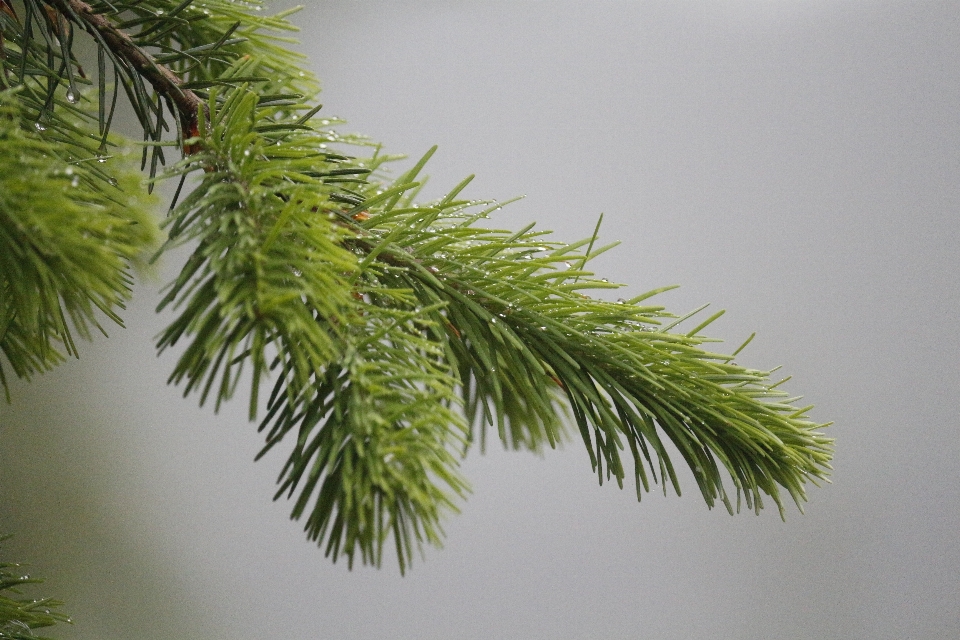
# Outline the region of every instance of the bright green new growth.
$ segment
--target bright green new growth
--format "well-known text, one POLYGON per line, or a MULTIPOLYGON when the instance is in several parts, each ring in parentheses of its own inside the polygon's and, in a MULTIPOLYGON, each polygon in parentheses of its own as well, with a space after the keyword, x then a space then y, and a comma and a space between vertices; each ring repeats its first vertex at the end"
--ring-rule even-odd
POLYGON ((177 361, 170 379, 219 407, 246 380, 250 385, 250 413, 267 437, 264 449, 288 448, 277 495, 293 498, 293 517, 304 519, 307 535, 331 554, 378 564, 390 536, 403 571, 424 542, 440 544, 442 517, 468 489, 457 468, 463 452, 491 428, 508 448, 539 450, 562 440, 564 410, 568 407, 600 478, 634 479, 638 498, 656 482, 680 490, 667 442, 691 469, 706 503, 759 510, 766 494, 783 510, 781 487, 800 507, 807 482, 826 478, 833 445, 765 372, 741 367, 731 356, 705 351, 702 331, 719 313, 688 332, 677 329, 680 320, 646 301, 658 291, 617 303, 588 297, 588 292, 618 287, 586 270, 589 261, 610 247, 596 247, 597 235, 569 246, 531 227, 514 232, 481 227, 499 204, 460 199, 466 180, 436 202, 418 202, 419 175, 430 154, 397 179, 386 179, 384 156, 354 157, 372 146, 361 138, 341 136, 317 115, 316 86, 297 58, 262 30, 291 28, 282 18, 263 17, 254 2, 60 2, 54 15, 93 35, 98 51, 97 92, 79 94, 82 75, 57 20, 44 16, 42 3, 27 1, 18 13, 0 13, 4 39, 0 76, 14 89, 2 95, 28 106, 4 112, 0 130, 0 163, 22 162, 51 187, 43 197, 4 198, 23 172, 0 172, 0 239, 7 244, 53 242, 56 249, 35 249, 33 271, 2 270, 0 345, 12 370, 20 377, 53 365, 52 342, 70 343, 63 314, 83 333, 97 307, 113 318, 127 290, 126 267, 153 239, 141 214, 110 205, 141 197, 121 164, 92 163, 105 147, 114 103, 121 90, 133 104, 148 142, 141 160, 152 176, 173 148, 186 152, 158 178, 180 177, 178 197, 163 225, 170 246, 188 245, 193 251, 159 307, 177 312, 157 343, 160 351, 177 346, 177 361), (88 144, 63 157, 53 153, 51 130, 85 118, 88 144), (47 225, 59 224, 46 197, 65 199, 81 212, 54 237, 34 232, 28 215, 47 225), (70 280, 48 282, 60 263, 78 250, 70 280), (91 193, 73 196, 70 168, 91 193), (735 489, 737 506, 722 482, 725 475, 735 489), (28 160, 19 159, 22 148, 35 149, 28 160))
MULTIPOLYGON (((59 363, 65 355, 76 355, 70 325, 83 337, 88 339, 91 326, 100 329, 97 310, 116 323, 132 282, 126 270, 128 263, 136 262, 155 239, 155 225, 146 209, 146 199, 137 173, 114 159, 103 158, 103 164, 76 161, 69 144, 78 134, 67 129, 40 138, 21 128, 23 117, 17 90, 0 91, 0 293, 0 348, 17 377, 28 378, 59 363)), ((6 388, 7 382, 4 362, 0 361, 0 383, 6 388)))

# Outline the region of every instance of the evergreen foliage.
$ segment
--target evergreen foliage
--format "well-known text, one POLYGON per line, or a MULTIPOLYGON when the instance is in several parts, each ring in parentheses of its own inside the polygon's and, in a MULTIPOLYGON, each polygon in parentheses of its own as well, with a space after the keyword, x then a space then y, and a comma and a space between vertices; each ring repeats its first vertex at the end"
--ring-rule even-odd
POLYGON ((70 622, 70 618, 55 610, 62 603, 48 598, 40 599, 25 597, 21 589, 22 585, 39 583, 43 581, 20 572, 20 565, 0 562, 0 640, 45 640, 43 636, 34 635, 34 630, 49 627, 61 622, 70 622))
POLYGON ((508 448, 538 450, 561 441, 568 410, 601 480, 633 477, 638 499, 656 483, 680 491, 670 446, 690 469, 707 504, 760 511, 766 496, 783 512, 782 488, 800 508, 807 484, 827 477, 833 443, 767 372, 746 368, 704 346, 713 341, 701 333, 719 313, 691 328, 649 300, 660 291, 613 303, 588 294, 619 287, 591 274, 588 262, 611 246, 598 246, 599 224, 591 237, 569 245, 532 226, 516 231, 486 228, 488 216, 502 205, 461 199, 467 179, 435 202, 419 201, 420 174, 431 153, 394 180, 384 169, 392 158, 364 139, 338 134, 335 122, 318 116, 317 83, 279 34, 293 29, 283 15, 267 16, 260 2, 234 0, 0 1, 0 383, 7 386, 6 370, 24 379, 76 353, 70 327, 85 338, 102 316, 116 322, 131 283, 129 269, 158 247, 146 193, 157 179, 180 180, 158 253, 186 245, 191 253, 160 304, 176 316, 158 339, 158 350, 174 349, 178 357, 170 381, 218 408, 246 380, 250 386, 249 414, 266 436, 263 452, 287 447, 277 495, 293 499, 292 515, 330 556, 378 564, 391 537, 403 571, 423 543, 440 544, 442 517, 468 489, 457 468, 461 456, 477 439, 482 447, 492 432, 508 448), (139 158, 121 152, 132 143, 110 131, 120 95, 132 106, 143 132, 139 158), (95 65, 78 53, 81 36, 93 44, 95 65))
MULTIPOLYGON (((24 378, 58 364, 65 355, 77 355, 69 325, 86 339, 91 327, 100 328, 97 311, 116 323, 132 282, 126 267, 141 258, 156 236, 155 224, 147 210, 139 174, 117 158, 96 158, 76 153, 83 148, 82 129, 69 121, 48 136, 31 135, 22 125, 31 118, 23 113, 17 89, 0 91, 0 299, 0 348, 16 376, 24 378)), ((7 387, 4 363, 0 359, 0 384, 7 387)))

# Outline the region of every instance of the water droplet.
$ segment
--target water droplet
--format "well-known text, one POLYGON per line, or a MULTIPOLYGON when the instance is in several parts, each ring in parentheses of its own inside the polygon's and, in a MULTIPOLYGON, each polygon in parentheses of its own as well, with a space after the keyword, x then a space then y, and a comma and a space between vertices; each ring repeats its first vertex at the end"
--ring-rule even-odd
POLYGON ((42 132, 46 130, 46 127, 39 122, 35 122, 37 123, 34 123, 34 127, 37 131, 42 132))
POLYGON ((97 158, 97 162, 102 164, 106 162, 106 157, 102 156, 100 156, 97 158))
POLYGON ((497 323, 497 319, 496 317, 492 317, 490 320, 491 325, 492 324, 496 324, 497 323))
POLYGON ((79 97, 75 90, 71 86, 71 88, 67 90, 65 97, 69 103, 73 104, 78 103, 79 97))
POLYGON ((545 326, 540 326, 539 329, 541 331, 547 331, 547 327, 545 326))
POLYGON ((119 184, 116 178, 112 177, 111 176, 108 180, 108 181, 110 185, 115 187, 119 184))
POLYGON ((243 154, 245 157, 249 157, 251 154, 251 153, 249 149, 245 149, 247 150, 244 150, 243 154))
POLYGON ((623 298, 619 298, 615 301, 619 304, 626 304, 627 301, 623 298))
POLYGON ((71 187, 75 187, 79 186, 79 176, 74 176, 72 180, 71 181, 71 187))
POLYGON ((74 174, 74 170, 73 167, 68 166, 64 171, 65 175, 69 176, 74 174))

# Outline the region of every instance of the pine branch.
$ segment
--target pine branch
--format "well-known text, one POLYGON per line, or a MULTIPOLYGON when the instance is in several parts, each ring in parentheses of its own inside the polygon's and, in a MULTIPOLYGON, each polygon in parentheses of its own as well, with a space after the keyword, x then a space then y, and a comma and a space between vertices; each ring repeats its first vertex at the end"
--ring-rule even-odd
MULTIPOLYGON (((41 583, 42 580, 22 574, 22 567, 17 564, 0 562, 0 640, 48 640, 43 636, 34 635, 34 630, 51 627, 62 622, 71 622, 70 618, 54 610, 63 604, 50 598, 42 599, 24 597, 20 587, 24 585, 41 583)), ((0 536, 0 543, 4 540, 6 536, 0 536)))
POLYGON ((201 101, 197 94, 183 86, 183 80, 136 44, 129 35, 115 26, 101 13, 96 12, 89 4, 80 0, 50 0, 49 4, 76 23, 80 24, 111 50, 114 55, 125 62, 151 84, 155 91, 175 107, 180 117, 182 130, 186 132, 192 132, 196 129, 197 114, 201 101))
MULTIPOLYGON (((110 128, 105 77, 107 62, 141 122, 145 143, 141 162, 152 179, 164 161, 165 108, 176 113, 176 142, 186 156, 163 174, 181 181, 165 225, 168 248, 188 244, 193 251, 159 306, 178 313, 157 341, 159 351, 183 345, 169 380, 218 407, 249 380, 251 420, 263 409, 264 454, 284 444, 290 450, 276 493, 293 499, 292 517, 304 519, 306 533, 332 556, 380 564, 385 543, 392 534, 402 572, 422 544, 440 544, 442 517, 468 489, 457 468, 463 451, 494 428, 506 447, 540 450, 564 438, 564 411, 569 409, 600 480, 627 478, 623 452, 629 451, 638 499, 656 483, 680 491, 668 441, 691 469, 706 503, 759 510, 767 496, 783 511, 782 488, 800 507, 807 483, 827 478, 833 444, 766 372, 742 367, 731 356, 712 352, 702 332, 718 314, 681 333, 679 318, 646 301, 658 291, 616 304, 587 295, 619 286, 591 274, 588 262, 611 246, 597 246, 599 227, 584 241, 564 245, 531 226, 516 232, 482 227, 499 204, 458 200, 467 179, 438 201, 418 203, 419 175, 431 154, 393 181, 381 170, 388 157, 354 158, 372 146, 362 138, 338 135, 329 119, 317 119, 316 84, 270 31, 291 28, 282 16, 253 15, 249 3, 209 0, 206 8, 169 0, 117 3, 56 0, 57 19, 40 19, 40 3, 29 0, 23 21, 0 10, 5 41, 0 76, 15 77, 22 108, 11 130, 24 139, 25 120, 34 118, 36 148, 75 167, 104 150, 110 128), (61 16, 92 36, 98 44, 97 116, 69 98, 83 75, 61 16), (274 385, 265 403, 258 394, 269 379, 274 385), (54 150, 53 137, 67 141, 66 151, 54 150), (196 186, 181 198, 188 177, 196 186)), ((70 338, 53 313, 81 283, 65 282, 46 290, 48 317, 16 356, 18 375, 50 365, 50 342, 70 338)), ((103 197, 113 177, 91 164, 91 198, 103 197)), ((51 266, 38 258, 43 269, 5 285, 33 292, 51 266)), ((116 287, 91 298, 107 311, 120 303, 116 287)), ((9 302, 0 312, 7 325, 24 315, 9 302)), ((134 242, 115 251, 126 261, 134 254, 134 242)), ((83 323, 89 302, 75 312, 83 323)))
MULTIPOLYGON (((37 132, 21 127, 21 108, 16 90, 0 91, 0 351, 18 377, 27 379, 58 364, 66 356, 77 356, 72 332, 88 339, 92 328, 102 331, 100 316, 122 324, 118 314, 129 294, 131 282, 129 266, 143 261, 143 254, 152 248, 158 231, 149 213, 139 174, 124 169, 120 158, 103 159, 101 164, 58 161, 61 145, 43 139, 37 132), (101 180, 107 170, 113 183, 101 180)), ((9 395, 4 367, 0 360, 0 384, 9 395)))

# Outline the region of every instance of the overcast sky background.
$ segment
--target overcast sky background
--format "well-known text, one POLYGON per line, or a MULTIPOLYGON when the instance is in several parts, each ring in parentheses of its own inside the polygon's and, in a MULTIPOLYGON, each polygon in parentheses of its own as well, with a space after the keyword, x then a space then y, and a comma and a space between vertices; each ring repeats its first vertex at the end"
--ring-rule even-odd
POLYGON ((603 276, 629 284, 625 297, 668 284, 683 285, 659 301, 683 313, 706 302, 729 312, 711 328, 735 347, 754 330, 759 334, 739 361, 761 368, 783 364, 791 392, 803 394, 838 442, 832 486, 811 489, 806 515, 707 511, 689 475, 682 478, 684 497, 651 494, 637 505, 633 488, 599 487, 577 442, 543 457, 494 450, 469 457, 463 468, 474 489, 460 516, 448 520, 446 547, 432 551, 403 579, 393 564, 376 569, 331 564, 287 517, 290 504, 270 502, 282 455, 252 463, 261 443, 240 399, 217 416, 164 385, 173 357, 155 358, 151 340, 165 321, 153 315, 159 281, 138 288, 125 330, 83 348, 84 358, 15 391, 15 404, 0 407, 0 530, 16 533, 2 556, 32 563, 31 572, 52 576, 44 591, 66 600, 77 624, 57 637, 89 640, 262 639, 818 638, 939 639, 960 636, 960 284, 960 188, 960 13, 955 2, 338 2, 313 3, 294 20, 303 26, 304 49, 324 84, 324 110, 396 151, 418 156, 437 143, 429 192, 438 195, 474 172, 470 198, 528 197, 498 213, 497 226, 516 228, 533 219, 568 241, 587 236, 603 211, 602 238, 623 244, 594 263, 603 276))

